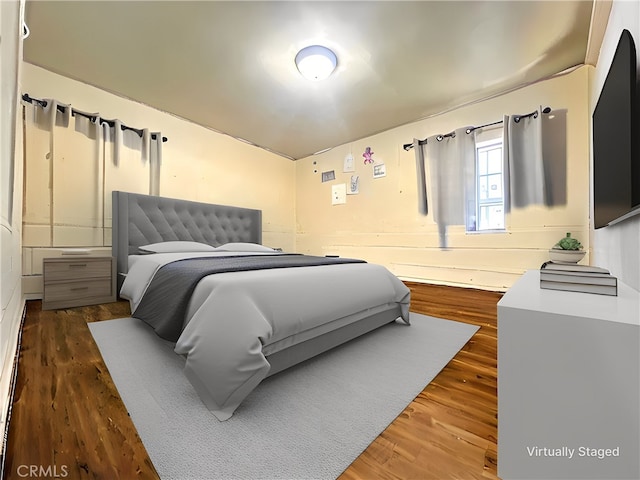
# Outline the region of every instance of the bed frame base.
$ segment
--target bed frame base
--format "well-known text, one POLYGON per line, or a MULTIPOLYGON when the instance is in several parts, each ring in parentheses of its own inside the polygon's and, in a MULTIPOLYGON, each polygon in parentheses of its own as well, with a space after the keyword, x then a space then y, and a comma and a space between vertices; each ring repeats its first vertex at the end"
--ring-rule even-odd
POLYGON ((394 306, 392 309, 384 311, 316 337, 291 346, 285 349, 266 356, 267 361, 272 365, 267 377, 274 375, 284 370, 345 343, 389 323, 393 322, 401 316, 400 307, 394 306))

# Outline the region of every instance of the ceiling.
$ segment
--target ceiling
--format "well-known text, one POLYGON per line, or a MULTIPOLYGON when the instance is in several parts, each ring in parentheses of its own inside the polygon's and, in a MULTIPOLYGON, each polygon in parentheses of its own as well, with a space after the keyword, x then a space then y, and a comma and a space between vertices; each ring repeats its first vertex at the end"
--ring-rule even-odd
POLYGON ((294 159, 349 142, 522 86, 586 62, 593 1, 475 1, 338 1, 256 1, 27 1, 25 18, 31 34, 24 42, 25 61, 139 102, 294 159), (332 49, 338 57, 338 68, 328 79, 315 83, 302 78, 293 61, 298 50, 311 44, 322 44, 332 49))

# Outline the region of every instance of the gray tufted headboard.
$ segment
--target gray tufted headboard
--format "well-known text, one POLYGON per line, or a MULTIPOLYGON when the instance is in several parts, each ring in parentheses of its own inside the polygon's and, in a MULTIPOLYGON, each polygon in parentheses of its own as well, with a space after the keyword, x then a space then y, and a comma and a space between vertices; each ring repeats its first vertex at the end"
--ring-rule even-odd
MULTIPOLYGON (((203 203, 185 200, 131 193, 119 191, 112 191, 112 253, 116 258, 118 274, 127 272, 128 268, 128 255, 138 253, 138 247, 153 243, 178 240, 195 241, 216 246, 230 242, 245 242, 262 243, 262 211, 258 210, 229 206, 203 203)), ((122 282, 122 276, 118 275, 118 290, 122 282)))

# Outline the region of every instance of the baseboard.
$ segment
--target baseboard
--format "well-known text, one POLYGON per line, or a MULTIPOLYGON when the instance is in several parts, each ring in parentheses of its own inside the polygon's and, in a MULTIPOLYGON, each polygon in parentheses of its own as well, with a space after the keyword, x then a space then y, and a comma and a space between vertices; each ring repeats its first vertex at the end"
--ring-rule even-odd
POLYGON ((5 361, 2 370, 2 376, 3 380, 10 373, 9 381, 6 386, 2 382, 2 390, 0 394, 6 400, 1 413, 0 426, 2 433, 0 449, 0 480, 4 479, 5 462, 8 436, 11 416, 16 386, 18 370, 18 362, 20 353, 23 328, 26 316, 26 302, 24 298, 21 300, 22 312, 21 317, 18 323, 17 333, 14 338, 12 361, 5 361))

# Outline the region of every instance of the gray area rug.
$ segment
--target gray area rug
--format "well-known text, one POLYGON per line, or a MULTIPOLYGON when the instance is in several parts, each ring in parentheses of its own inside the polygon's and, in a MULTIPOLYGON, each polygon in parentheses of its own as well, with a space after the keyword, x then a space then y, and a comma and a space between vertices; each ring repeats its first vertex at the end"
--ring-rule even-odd
POLYGON ((220 422, 206 409, 182 372, 184 360, 172 351, 172 344, 161 339, 143 322, 129 318, 90 323, 89 327, 143 442, 161 478, 185 480, 243 479, 335 479, 404 409, 457 353, 477 330, 477 326, 411 313, 411 326, 395 322, 265 380, 245 400, 228 421, 220 422))

